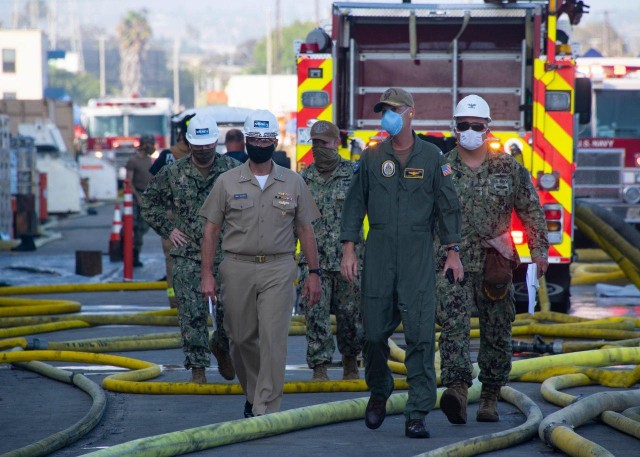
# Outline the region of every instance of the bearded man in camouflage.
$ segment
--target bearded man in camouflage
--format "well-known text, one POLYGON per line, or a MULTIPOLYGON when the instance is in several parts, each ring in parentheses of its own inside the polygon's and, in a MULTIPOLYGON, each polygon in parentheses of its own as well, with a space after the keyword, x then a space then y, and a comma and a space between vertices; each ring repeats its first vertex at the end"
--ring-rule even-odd
POLYGON ((447 388, 442 396, 440 406, 450 422, 456 424, 466 424, 467 390, 472 382, 472 367, 469 354, 470 315, 473 304, 477 306, 480 322, 479 379, 482 383, 481 399, 476 420, 482 422, 498 422, 497 400, 502 386, 507 382, 511 366, 511 326, 516 314, 511 272, 520 263, 511 235, 511 215, 514 210, 525 226, 532 261, 537 265, 539 277, 544 274, 548 266, 548 244, 545 218, 537 194, 527 170, 508 154, 490 152, 486 141, 491 118, 488 104, 478 95, 469 95, 460 101, 454 113, 455 130, 458 146, 445 155, 449 163, 451 176, 459 199, 462 217, 462 241, 458 249, 465 272, 464 281, 449 283, 443 270, 447 247, 439 246, 437 258, 439 262, 436 284, 438 295, 436 321, 442 328, 439 343, 441 356, 442 382, 447 388))
MULTIPOLYGON (((185 137, 189 147, 190 154, 162 168, 150 182, 143 196, 142 213, 149 224, 161 237, 169 239, 173 245, 170 252, 174 262, 173 273, 174 288, 178 304, 178 315, 185 358, 184 367, 192 370, 191 383, 206 383, 205 369, 210 366, 210 351, 216 357, 220 374, 226 379, 231 380, 236 376, 229 352, 229 340, 223 328, 223 306, 218 302, 215 317, 217 330, 210 342, 207 327, 209 307, 199 290, 201 265, 200 245, 203 235, 204 219, 199 216, 199 211, 218 177, 223 173, 241 164, 237 160, 216 153, 219 131, 215 120, 211 115, 199 113, 189 121, 185 137), (167 217, 166 205, 168 201, 172 204, 174 220, 167 217)), ((221 254, 215 261, 213 274, 217 274, 217 267, 222 260, 221 254)))
MULTIPOLYGON (((360 379, 356 356, 362 351, 362 324, 360 310, 360 283, 358 278, 351 283, 341 276, 340 267, 342 256, 342 247, 339 238, 344 201, 353 175, 354 163, 340 157, 337 151, 340 142, 339 129, 329 121, 318 121, 311 126, 312 151, 314 163, 300 172, 312 195, 322 216, 313 222, 322 274, 322 292, 320 302, 311 307, 303 300, 307 330, 307 364, 313 371, 312 380, 329 381, 327 369, 335 349, 330 318, 331 313, 335 314, 337 327, 336 336, 339 351, 342 355, 343 380, 360 379)), ((302 270, 301 284, 308 274, 308 265, 306 260, 302 254, 299 263, 302 270)), ((358 244, 358 254, 362 261, 362 245, 358 244)))

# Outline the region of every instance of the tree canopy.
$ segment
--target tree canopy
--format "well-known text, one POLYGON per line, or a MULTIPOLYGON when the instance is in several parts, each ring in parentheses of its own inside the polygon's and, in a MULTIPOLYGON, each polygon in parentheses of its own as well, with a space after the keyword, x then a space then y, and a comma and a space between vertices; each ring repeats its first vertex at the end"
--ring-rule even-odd
MULTIPOLYGON (((280 29, 279 40, 275 39, 278 32, 275 30, 271 32, 271 41, 274 46, 279 42, 279 49, 273 51, 273 61, 279 63, 279 68, 274 64, 274 73, 292 74, 296 72, 296 57, 294 54, 294 40, 299 39, 304 40, 308 33, 316 27, 315 22, 304 22, 296 21, 290 25, 280 29)), ((248 73, 255 74, 262 74, 266 72, 267 58, 267 37, 262 38, 255 46, 253 56, 253 65, 249 67, 248 73)))

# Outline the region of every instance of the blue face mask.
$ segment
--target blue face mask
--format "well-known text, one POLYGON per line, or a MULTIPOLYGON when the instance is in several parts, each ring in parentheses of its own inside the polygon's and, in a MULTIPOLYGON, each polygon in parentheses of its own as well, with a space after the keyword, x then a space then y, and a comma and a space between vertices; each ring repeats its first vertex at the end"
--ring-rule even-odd
POLYGON ((403 126, 403 120, 402 115, 408 110, 406 110, 401 113, 397 113, 388 109, 384 111, 382 118, 381 123, 382 128, 391 136, 395 136, 402 130, 403 126))

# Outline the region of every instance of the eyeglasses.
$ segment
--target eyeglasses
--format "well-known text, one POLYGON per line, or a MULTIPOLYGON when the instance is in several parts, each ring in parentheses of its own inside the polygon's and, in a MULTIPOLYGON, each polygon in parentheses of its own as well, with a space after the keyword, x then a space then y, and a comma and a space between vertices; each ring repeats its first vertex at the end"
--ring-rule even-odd
POLYGON ((483 132, 487 130, 487 126, 485 124, 478 122, 468 122, 464 121, 466 122, 460 122, 456 124, 456 130, 460 132, 466 131, 470 129, 470 127, 473 131, 478 132, 483 132))

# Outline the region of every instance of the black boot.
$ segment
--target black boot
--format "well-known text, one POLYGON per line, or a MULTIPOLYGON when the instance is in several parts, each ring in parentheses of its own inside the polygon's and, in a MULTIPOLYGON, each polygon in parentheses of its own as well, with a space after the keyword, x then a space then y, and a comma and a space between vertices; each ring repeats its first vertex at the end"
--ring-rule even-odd
POLYGON ((254 417, 254 415, 252 411, 252 407, 253 405, 247 400, 246 399, 244 407, 244 411, 243 413, 245 418, 249 418, 254 417))
POLYGON ((136 267, 142 267, 144 266, 139 257, 139 251, 135 250, 134 251, 134 255, 133 266, 136 267))
POLYGON ((406 420, 405 427, 405 436, 411 438, 425 439, 430 437, 430 434, 426 428, 424 421, 424 419, 410 419, 406 420))

